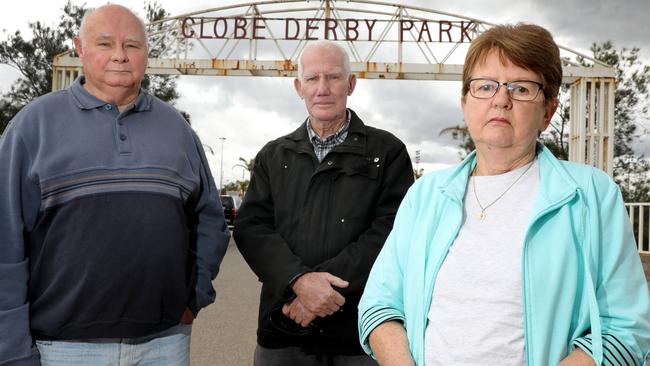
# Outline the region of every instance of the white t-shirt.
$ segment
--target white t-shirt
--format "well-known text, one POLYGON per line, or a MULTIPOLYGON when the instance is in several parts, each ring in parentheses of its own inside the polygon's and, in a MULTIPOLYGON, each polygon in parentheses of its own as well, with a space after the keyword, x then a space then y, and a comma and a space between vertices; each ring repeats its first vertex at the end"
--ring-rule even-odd
POLYGON ((521 366, 525 364, 522 276, 522 257, 523 241, 534 203, 539 193, 539 164, 535 159, 528 171, 522 176, 528 165, 501 175, 470 177, 464 201, 465 220, 438 273, 432 296, 425 336, 425 354, 427 366, 442 365, 466 366, 479 365, 521 366), (500 198, 485 210, 483 221, 478 216, 481 211, 474 192, 474 188, 482 206, 486 207, 496 199, 520 176, 519 180, 500 198))

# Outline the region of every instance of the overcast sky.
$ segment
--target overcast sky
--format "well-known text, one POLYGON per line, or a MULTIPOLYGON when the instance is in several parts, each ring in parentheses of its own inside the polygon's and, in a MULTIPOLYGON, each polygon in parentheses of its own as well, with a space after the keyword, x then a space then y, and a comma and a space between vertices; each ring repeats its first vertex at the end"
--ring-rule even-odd
MULTIPOLYGON (((292 79, 260 77, 215 77, 181 76, 178 83, 181 96, 175 106, 191 114, 193 126, 204 143, 213 149, 208 155, 217 185, 220 179, 221 137, 225 137, 223 161, 223 181, 227 182, 248 177, 241 168, 234 167, 239 157, 251 159, 267 141, 293 131, 306 117, 305 108, 293 89, 292 79)), ((650 64, 650 0, 620 0, 615 2, 600 0, 504 0, 480 1, 460 0, 434 1, 408 0, 400 3, 471 17, 494 23, 533 22, 548 28, 559 44, 586 54, 592 42, 610 40, 618 47, 640 47, 643 59, 650 64)), ((405 142, 413 159, 416 150, 421 150, 420 168, 430 171, 458 162, 457 143, 445 136, 439 137, 440 129, 462 123, 459 101, 460 82, 366 80, 358 81, 356 90, 348 102, 367 124, 389 130, 405 142)), ((52 26, 56 24, 65 0, 24 0, 3 3, 3 10, 0 14, 0 28, 11 32, 19 30, 27 31, 27 22, 40 21, 52 26)), ((248 0, 206 1, 161 0, 162 6, 173 15, 181 14, 224 5, 248 2, 248 0)), ((0 92, 5 92, 18 75, 12 68, 0 65, 0 92)), ((125 1, 112 1, 126 5, 143 14, 140 0, 125 1)), ((637 146, 650 155, 650 137, 637 146)), ((89 0, 84 3, 89 7, 101 5, 106 1, 89 0)), ((650 130, 650 124, 647 120, 640 122, 650 130)), ((310 5, 315 6, 319 1, 311 0, 310 5)), ((435 18, 444 20, 443 15, 435 18)))

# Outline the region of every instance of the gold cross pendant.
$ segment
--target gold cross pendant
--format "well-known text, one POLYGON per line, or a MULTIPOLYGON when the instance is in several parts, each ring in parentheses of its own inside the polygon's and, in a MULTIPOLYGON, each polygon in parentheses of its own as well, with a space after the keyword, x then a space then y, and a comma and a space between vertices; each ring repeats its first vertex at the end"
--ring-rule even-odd
POLYGON ((486 216, 485 211, 481 211, 481 212, 477 214, 477 218, 481 221, 483 221, 484 220, 486 216))

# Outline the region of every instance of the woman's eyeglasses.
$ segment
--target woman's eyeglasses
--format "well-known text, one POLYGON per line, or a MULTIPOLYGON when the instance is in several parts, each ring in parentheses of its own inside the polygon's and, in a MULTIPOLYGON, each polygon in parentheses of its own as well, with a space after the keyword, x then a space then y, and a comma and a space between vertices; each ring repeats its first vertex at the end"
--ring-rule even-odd
POLYGON ((472 96, 479 99, 489 99, 495 96, 501 86, 505 86, 511 99, 521 101, 531 101, 535 99, 544 85, 536 81, 522 80, 517 80, 506 83, 502 83, 494 80, 481 78, 468 80, 469 91, 472 96))

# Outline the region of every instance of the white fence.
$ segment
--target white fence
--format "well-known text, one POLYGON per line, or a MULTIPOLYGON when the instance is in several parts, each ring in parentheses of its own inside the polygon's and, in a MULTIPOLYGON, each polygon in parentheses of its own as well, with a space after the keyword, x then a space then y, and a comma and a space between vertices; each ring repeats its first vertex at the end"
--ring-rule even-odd
POLYGON ((650 254, 650 202, 646 202, 644 203, 627 203, 625 204, 630 220, 632 224, 634 233, 637 243, 638 249, 640 253, 650 254))

